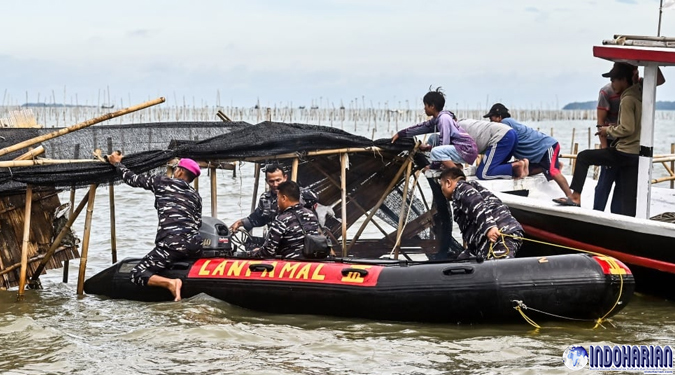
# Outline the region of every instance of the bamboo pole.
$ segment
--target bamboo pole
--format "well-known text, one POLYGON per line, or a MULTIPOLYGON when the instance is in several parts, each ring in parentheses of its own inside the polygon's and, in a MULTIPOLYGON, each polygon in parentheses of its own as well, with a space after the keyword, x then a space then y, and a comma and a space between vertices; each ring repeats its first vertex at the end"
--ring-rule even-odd
POLYGON ((652 179, 651 182, 653 184, 661 183, 662 182, 671 181, 671 184, 674 180, 675 182, 675 176, 666 176, 668 177, 663 177, 656 179, 652 179))
POLYGON ((143 109, 162 103, 166 100, 162 97, 149 101, 111 113, 106 114, 69 127, 65 128, 43 135, 29 139, 11 146, 0 149, 0 156, 19 150, 23 148, 73 132, 101 122, 143 109))
MULTIPOLYGON (((575 149, 575 138, 576 128, 573 128, 571 142, 571 146, 570 153, 575 154, 576 154, 575 149)), ((570 158, 569 162, 569 165, 572 165, 572 160, 570 158)))
POLYGON ((259 163, 255 163, 254 166, 255 170, 254 173, 255 179, 254 177, 253 197, 252 195, 251 212, 255 211, 256 206, 258 189, 259 187, 260 172, 260 167, 259 163))
MULTIPOLYGON (((0 276, 4 277, 9 273, 16 269, 21 267, 21 262, 19 262, 2 269, 2 271, 0 271, 0 276)), ((39 254, 39 255, 32 257, 28 259, 28 264, 31 264, 36 261, 41 260, 45 257, 45 254, 39 254)), ((58 253, 63 251, 66 250, 66 247, 58 247, 54 252, 54 253, 58 253)), ((32 287, 32 280, 27 283, 28 285, 27 286, 35 289, 37 289, 32 287)))
MULTIPOLYGON (((405 221, 399 225, 399 229, 397 229, 397 234, 395 243, 394 248, 395 254, 395 259, 398 259, 400 249, 401 239, 408 223, 407 220, 409 216, 412 205, 415 192, 415 188, 420 185, 417 184, 419 176, 422 170, 418 170, 415 174, 412 191, 410 195, 410 202, 407 206, 407 209, 405 211, 405 221)), ((412 166, 412 163, 409 165, 412 166)))
MULTIPOLYGON (((675 154, 675 143, 671 143, 671 154, 675 154)), ((671 166, 670 164, 671 170, 675 171, 675 161, 671 161, 671 166)), ((675 181, 672 181, 671 179, 670 187, 672 190, 675 186, 675 181)))
MULTIPOLYGON (((63 239, 69 231, 75 221, 89 200, 90 195, 88 192, 82 199, 75 210, 70 214, 67 222, 63 229, 60 231, 47 251, 33 274, 31 278, 31 283, 36 283, 47 264, 56 250, 60 245, 63 239)), ((65 282, 67 282, 67 273, 65 282)))
MULTIPOLYGON (((364 147, 362 148, 347 148, 328 150, 324 150, 310 151, 305 154, 308 156, 328 155, 337 154, 347 153, 364 152, 368 152, 379 153, 383 150, 379 147, 364 147)), ((253 162, 262 161, 273 159, 290 159, 298 157, 298 153, 296 152, 283 154, 263 156, 252 157, 232 159, 219 159, 219 161, 226 162, 238 160, 253 162)))
POLYGON ((416 151, 419 145, 417 145, 409 157, 405 160, 388 186, 383 193, 383 194, 376 204, 371 210, 367 217, 364 221, 349 245, 348 251, 352 248, 358 239, 369 222, 375 214, 397 182, 400 177, 407 167, 407 164, 412 162, 412 156, 416 151))
POLYGON ((221 110, 218 110, 216 114, 223 122, 229 122, 233 121, 221 110))
MULTIPOLYGON (((70 206, 69 219, 73 216, 74 212, 75 204, 75 187, 73 186, 70 190, 70 206)), ((63 275, 62 282, 67 284, 69 273, 69 259, 66 259, 63 263, 63 275)), ((80 145, 79 143, 75 145, 74 154, 75 159, 79 158, 80 150, 80 145)), ((41 272, 41 270, 38 274, 38 278, 41 272)))
MULTIPOLYGON (((317 166, 313 167, 326 177, 332 184, 338 188, 341 188, 340 184, 321 168, 317 166)), ((368 213, 366 209, 358 203, 358 201, 347 194, 347 199, 364 214, 367 215, 368 213)), ((376 227, 384 236, 388 236, 388 233, 374 220, 371 221, 376 227)))
POLYGON ((101 163, 105 163, 98 160, 74 159, 36 159, 34 160, 22 160, 0 161, 0 167, 8 168, 9 167, 28 167, 44 165, 71 164, 101 163))
POLYGON ((84 282, 90 238, 91 234, 91 225, 93 213, 96 190, 97 186, 96 184, 91 184, 88 194, 87 213, 86 212, 84 235, 82 243, 82 250, 81 254, 78 278, 77 293, 79 295, 83 295, 84 282))
POLYGON ((46 151, 45 150, 43 146, 39 146, 39 147, 32 149, 16 158, 13 160, 27 160, 32 159, 37 156, 42 154, 46 151))
POLYGON ((400 246, 400 239, 406 214, 407 199, 408 193, 408 188, 412 167, 412 163, 408 163, 406 170, 406 176, 405 174, 402 202, 397 229, 397 239, 396 243, 394 247, 394 259, 398 259, 399 252, 400 246))
POLYGON ((293 159, 292 164, 291 180, 295 182, 297 182, 298 167, 299 159, 297 157, 293 159))
MULTIPOLYGON (((578 143, 574 143, 573 153, 576 155, 578 154, 578 143)), ((573 174, 576 166, 576 156, 573 160, 572 165, 572 172, 573 174)))
POLYGON ((342 229, 341 240, 342 238, 342 256, 345 257, 347 256, 347 224, 346 201, 346 170, 348 166, 348 154, 344 152, 341 156, 341 207, 342 229))
POLYGON ((213 218, 217 218, 217 188, 216 171, 216 167, 209 167, 210 174, 210 178, 211 198, 211 215, 213 218))
MULTIPOLYGON (((109 203, 110 219, 111 241, 111 252, 112 264, 118 263, 117 262, 116 233, 116 223, 115 200, 115 192, 114 183, 110 181, 109 186, 109 203)), ((112 137, 107 138, 108 153, 109 155, 113 153, 112 137)))
POLYGON ((23 240, 22 244, 21 263, 20 271, 19 288, 17 298, 18 301, 22 301, 24 297, 26 283, 28 263, 28 249, 30 238, 30 227, 32 203, 32 186, 27 184, 26 188, 25 211, 24 217, 23 240))

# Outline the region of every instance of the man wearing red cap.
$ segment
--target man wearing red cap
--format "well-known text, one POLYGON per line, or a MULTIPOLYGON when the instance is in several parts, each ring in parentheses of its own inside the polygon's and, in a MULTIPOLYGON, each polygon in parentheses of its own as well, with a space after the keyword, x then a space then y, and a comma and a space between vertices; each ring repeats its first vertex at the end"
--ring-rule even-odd
POLYGON ((199 231, 202 220, 202 203, 200 195, 190 184, 194 179, 200 175, 200 167, 194 160, 185 158, 181 159, 176 168, 172 178, 162 174, 148 176, 135 174, 121 163, 123 156, 118 152, 107 156, 109 163, 116 167, 124 182, 133 187, 140 187, 153 192, 155 196, 155 206, 158 212, 159 223, 155 243, 155 248, 146 255, 134 268, 131 272, 131 281, 142 286, 156 286, 168 289, 173 295, 175 301, 179 301, 182 284, 181 279, 170 279, 156 274, 171 264, 199 251, 202 241, 199 231))

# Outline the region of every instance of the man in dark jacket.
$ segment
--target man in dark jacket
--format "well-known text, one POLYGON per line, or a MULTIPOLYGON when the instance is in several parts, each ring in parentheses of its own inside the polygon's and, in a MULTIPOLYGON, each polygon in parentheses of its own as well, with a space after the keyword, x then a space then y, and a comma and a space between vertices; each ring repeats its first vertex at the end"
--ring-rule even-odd
POLYGON ((486 258, 513 258, 522 244, 523 228, 511 214, 507 206, 502 203, 500 199, 483 187, 476 181, 468 181, 460 168, 450 168, 442 172, 439 180, 443 194, 448 199, 452 201, 454 219, 457 223, 462 234, 463 239, 467 246, 468 253, 486 258), (510 236, 501 236, 506 233, 510 236))
POLYGON ((302 251, 304 247, 304 242, 305 234, 318 234, 319 223, 314 212, 302 206, 300 202, 300 190, 298 184, 292 181, 287 181, 282 183, 278 187, 277 200, 278 204, 279 214, 274 221, 269 224, 269 229, 264 243, 261 248, 254 250, 253 256, 265 258, 271 258, 276 255, 280 255, 289 258, 298 258, 302 257, 302 251))
POLYGON ((140 187, 153 192, 155 196, 155 207, 158 212, 159 223, 154 247, 131 272, 131 281, 141 286, 159 286, 167 289, 173 294, 175 301, 179 301, 182 284, 181 279, 171 279, 157 275, 159 271, 197 251, 201 248, 202 239, 199 233, 199 229, 201 225, 202 202, 198 192, 189 184, 200 175, 200 167, 195 161, 186 158, 181 159, 172 178, 162 174, 148 176, 135 174, 121 163, 123 156, 119 153, 108 154, 108 161, 117 168, 118 173, 122 174, 123 181, 133 187, 140 187))
MULTIPOLYGON (((265 167, 265 175, 269 190, 264 193, 260 196, 259 202, 254 212, 247 217, 236 221, 230 228, 232 232, 237 231, 239 227, 244 227, 247 231, 251 231, 255 227, 261 227, 266 225, 274 220, 279 212, 277 202, 277 190, 279 185, 287 180, 287 173, 279 164, 270 164, 265 167)), ((306 188, 301 188, 300 202, 305 208, 313 209, 315 204, 318 203, 318 195, 311 190, 306 188)))

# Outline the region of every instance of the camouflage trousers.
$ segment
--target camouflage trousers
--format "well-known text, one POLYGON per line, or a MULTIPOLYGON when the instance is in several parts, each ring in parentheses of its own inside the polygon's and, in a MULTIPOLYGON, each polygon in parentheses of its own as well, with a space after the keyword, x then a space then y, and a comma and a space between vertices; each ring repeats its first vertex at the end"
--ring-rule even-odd
POLYGON ((151 251, 134 267, 130 273, 131 281, 137 285, 146 286, 150 277, 165 269, 175 262, 183 259, 188 256, 186 251, 176 250, 158 246, 151 251))

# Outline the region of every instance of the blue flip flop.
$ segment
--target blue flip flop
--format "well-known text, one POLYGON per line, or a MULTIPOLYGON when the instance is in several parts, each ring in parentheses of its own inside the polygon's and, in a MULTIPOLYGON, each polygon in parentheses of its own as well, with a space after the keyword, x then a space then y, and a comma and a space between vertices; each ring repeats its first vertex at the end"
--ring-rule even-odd
POLYGON ((580 204, 575 203, 570 197, 566 197, 562 198, 552 199, 552 201, 558 204, 563 206, 580 207, 580 204))

